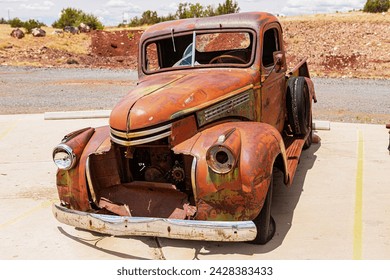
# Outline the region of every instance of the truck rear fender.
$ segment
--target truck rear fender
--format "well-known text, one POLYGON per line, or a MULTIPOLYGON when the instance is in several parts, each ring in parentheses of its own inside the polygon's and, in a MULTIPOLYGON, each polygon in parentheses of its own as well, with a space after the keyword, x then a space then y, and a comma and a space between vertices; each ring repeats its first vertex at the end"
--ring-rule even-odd
POLYGON ((288 74, 288 77, 294 76, 296 77, 300 76, 305 77, 306 82, 308 86, 311 99, 313 99, 315 103, 317 102, 316 93, 315 95, 314 85, 310 77, 309 71, 307 63, 307 58, 303 58, 288 74))

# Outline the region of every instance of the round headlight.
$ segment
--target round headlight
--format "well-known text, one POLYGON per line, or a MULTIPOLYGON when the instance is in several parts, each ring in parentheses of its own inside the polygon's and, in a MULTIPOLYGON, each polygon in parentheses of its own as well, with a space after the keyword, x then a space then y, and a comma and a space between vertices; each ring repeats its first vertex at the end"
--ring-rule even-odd
POLYGON ((206 157, 207 162, 209 167, 215 172, 219 174, 223 174, 227 173, 231 171, 235 165, 236 159, 231 150, 225 147, 220 145, 215 145, 217 146, 212 146, 208 151, 206 157))
POLYGON ((53 153, 53 160, 56 165, 59 169, 68 170, 72 168, 75 165, 76 161, 76 157, 72 149, 68 146, 64 144, 60 144, 54 148, 53 153))

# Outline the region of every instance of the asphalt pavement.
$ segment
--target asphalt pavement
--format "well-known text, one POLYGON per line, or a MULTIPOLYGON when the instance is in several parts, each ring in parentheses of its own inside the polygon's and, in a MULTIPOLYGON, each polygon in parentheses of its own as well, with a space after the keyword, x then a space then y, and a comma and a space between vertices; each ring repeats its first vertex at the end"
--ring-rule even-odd
POLYGON ((51 159, 52 148, 69 132, 87 126, 107 125, 107 118, 86 119, 45 120, 43 114, 29 115, 0 115, 0 260, 89 260, 114 259, 157 260, 262 259, 278 260, 295 259, 299 260, 314 259, 319 260, 390 259, 390 156, 387 150, 389 135, 384 125, 351 124, 347 123, 330 123, 330 130, 318 130, 315 134, 322 138, 320 142, 303 152, 293 186, 288 188, 283 185, 280 174, 276 174, 272 211, 277 227, 275 237, 267 244, 262 246, 245 243, 227 243, 177 240, 143 237, 111 237, 77 229, 57 222, 51 212, 51 204, 57 200, 55 181, 56 168, 51 159))

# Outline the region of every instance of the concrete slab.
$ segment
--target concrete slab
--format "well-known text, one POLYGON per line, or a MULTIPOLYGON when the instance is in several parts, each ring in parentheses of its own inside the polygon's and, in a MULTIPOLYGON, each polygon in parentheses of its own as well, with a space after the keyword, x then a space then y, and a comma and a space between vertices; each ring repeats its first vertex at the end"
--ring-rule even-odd
POLYGON ((57 199, 55 184, 55 167, 51 160, 52 149, 68 132, 85 127, 107 125, 107 119, 61 120, 44 120, 44 115, 2 115, 0 119, 0 259, 173 259, 331 259, 390 259, 390 179, 389 175, 390 157, 387 150, 388 142, 388 133, 384 126, 357 124, 331 123, 331 130, 315 132, 323 139, 303 153, 293 186, 288 188, 283 185, 280 174, 276 174, 272 211, 277 224, 276 236, 266 245, 260 246, 244 243, 223 243, 134 237, 122 238, 104 236, 80 230, 58 223, 51 214, 50 204, 57 199))

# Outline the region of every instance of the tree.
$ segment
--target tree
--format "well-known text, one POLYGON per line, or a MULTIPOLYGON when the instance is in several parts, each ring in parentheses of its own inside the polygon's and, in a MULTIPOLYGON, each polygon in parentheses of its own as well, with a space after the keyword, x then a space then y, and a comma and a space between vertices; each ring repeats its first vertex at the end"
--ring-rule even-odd
POLYGON ((204 16, 204 11, 203 6, 199 3, 195 3, 197 4, 190 4, 190 13, 191 17, 199 18, 204 16))
POLYGON ((97 17, 91 14, 87 14, 82 11, 83 10, 71 8, 66 8, 61 11, 61 15, 59 19, 52 24, 53 27, 58 28, 63 28, 67 26, 72 26, 76 27, 83 23, 87 25, 92 29, 103 29, 103 24, 99 21, 97 17))
POLYGON ((156 12, 151 11, 147 11, 142 14, 142 18, 134 17, 130 22, 129 26, 135 27, 146 24, 152 24, 165 21, 179 19, 195 18, 206 17, 239 12, 240 9, 237 2, 232 0, 225 0, 225 3, 219 4, 217 10, 211 5, 204 7, 199 3, 194 4, 185 2, 183 3, 179 3, 177 10, 175 14, 170 14, 165 17, 159 17, 156 12))
POLYGON ((143 12, 142 17, 140 18, 136 16, 137 17, 132 18, 129 24, 129 26, 134 27, 145 25, 150 25, 155 24, 162 21, 162 20, 158 15, 156 11, 146 10, 148 11, 143 12))
POLYGON ((8 21, 6 20, 2 17, 0 20, 0 24, 8 24, 8 21))
POLYGON ((7 22, 12 26, 10 27, 17 28, 23 27, 23 20, 22 22, 19 18, 15 17, 17 18, 14 18, 8 21, 10 22, 7 22))
POLYGON ((159 22, 160 22, 160 18, 158 16, 156 11, 146 10, 148 11, 143 12, 142 16, 140 20, 141 25, 150 25, 155 24, 159 22))
POLYGON ((230 0, 226 0, 225 3, 221 4, 218 4, 218 7, 216 13, 219 15, 235 13, 238 13, 240 9, 237 2, 230 0))
POLYGON ((26 30, 29 35, 32 31, 32 29, 37 28, 41 28, 42 26, 46 26, 45 24, 34 19, 29 19, 29 20, 23 23, 23 26, 26 30))
POLYGON ((179 3, 176 13, 176 18, 180 19, 184 19, 189 18, 191 17, 190 13, 189 8, 190 3, 184 2, 186 3, 179 3))
POLYGON ((169 21, 175 20, 176 18, 175 14, 170 14, 172 13, 168 14, 169 15, 165 16, 160 17, 160 22, 169 21))
POLYGON ((194 4, 185 2, 186 3, 179 3, 178 8, 176 12, 176 17, 177 19, 196 18, 203 17, 205 14, 204 9, 202 5, 198 3, 194 4))
POLYGON ((386 12, 389 10, 390 6, 390 0, 367 0, 363 10, 365 12, 375 13, 386 12))
POLYGON ((83 14, 79 20, 77 26, 83 23, 87 25, 93 30, 101 30, 105 27, 103 25, 97 17, 92 14, 83 14))
POLYGON ((205 17, 209 17, 217 15, 217 13, 213 6, 212 5, 208 5, 204 11, 204 15, 205 17))

